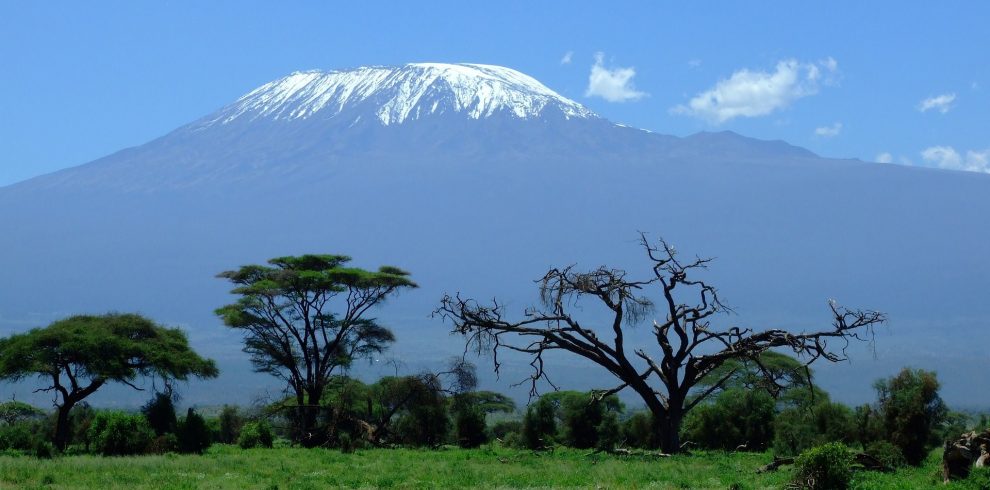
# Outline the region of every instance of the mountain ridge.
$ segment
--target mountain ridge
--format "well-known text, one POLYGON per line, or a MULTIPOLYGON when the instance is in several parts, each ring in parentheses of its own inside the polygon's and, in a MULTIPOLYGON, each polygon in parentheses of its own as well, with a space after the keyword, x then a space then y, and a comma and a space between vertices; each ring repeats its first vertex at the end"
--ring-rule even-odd
MULTIPOLYGON (((238 120, 194 130, 196 120, 151 141, 76 167, 0 189, 0 267, 9 286, 0 297, 0 335, 80 312, 135 311, 188 328, 195 348, 221 362, 224 383, 249 398, 272 380, 251 373, 238 337, 228 332, 211 312, 231 300, 216 273, 277 256, 305 253, 345 253, 367 268, 390 262, 411 271, 420 288, 374 312, 399 338, 390 355, 409 363, 411 370, 430 368, 464 349, 443 324, 429 317, 442 293, 459 291, 476 298, 497 297, 516 312, 538 300, 532 281, 551 267, 577 263, 583 268, 607 265, 642 273, 642 251, 634 244, 637 230, 660 234, 687 253, 719 257, 706 278, 720 287, 739 315, 721 322, 764 328, 821 329, 828 319, 825 298, 888 312, 895 327, 877 342, 879 361, 860 351, 855 364, 820 367, 819 383, 845 400, 865 401, 873 396, 868 382, 908 364, 946 372, 944 396, 949 402, 990 403, 990 379, 971 381, 959 373, 990 366, 979 347, 990 340, 990 305, 982 297, 990 287, 990 266, 980 248, 990 241, 990 179, 983 175, 822 158, 785 142, 756 140, 730 132, 702 133, 682 138, 623 127, 602 118, 519 117, 499 112, 475 119, 453 110, 387 125, 374 121, 374 105, 362 124, 349 117, 238 120)), ((564 387, 583 389, 606 386, 601 374, 573 360, 561 360, 564 387)), ((186 399, 204 403, 232 403, 204 385, 194 385, 186 399)), ((648 341, 649 325, 630 330, 630 341, 648 341)), ((487 378, 485 386, 504 391, 507 386, 487 378)), ((517 381, 508 366, 505 380, 517 381)))

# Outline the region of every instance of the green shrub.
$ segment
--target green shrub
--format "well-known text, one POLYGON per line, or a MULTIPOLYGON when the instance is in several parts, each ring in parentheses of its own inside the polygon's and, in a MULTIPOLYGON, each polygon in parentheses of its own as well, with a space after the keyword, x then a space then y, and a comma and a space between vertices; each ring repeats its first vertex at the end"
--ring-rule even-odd
POLYGON ((621 442, 622 435, 617 416, 613 411, 605 414, 603 419, 596 429, 598 435, 596 449, 607 451, 613 451, 621 442))
POLYGON ((878 394, 878 404, 882 417, 886 439, 899 448, 910 465, 921 465, 932 444, 932 434, 947 416, 947 408, 938 393, 940 385, 934 372, 905 368, 897 375, 888 379, 879 380, 874 384, 878 394))
POLYGON ((455 414, 455 427, 458 445, 463 448, 475 448, 487 442, 486 425, 485 415, 479 408, 472 406, 466 407, 456 407, 455 414))
POLYGON ((274 437, 270 426, 267 421, 262 420, 257 422, 251 422, 247 423, 242 426, 238 440, 238 445, 242 448, 247 449, 257 447, 262 447, 269 448, 273 447, 274 437))
POLYGON ((556 421, 556 408, 553 402, 547 397, 541 397, 537 402, 529 406, 523 420, 522 433, 522 437, 525 447, 532 449, 537 449, 552 445, 554 436, 557 428, 556 421))
POLYGON ((237 441, 241 430, 245 422, 239 411, 238 407, 225 405, 222 410, 219 416, 219 427, 218 442, 226 444, 232 444, 237 441))
POLYGON ((198 414, 191 408, 189 408, 186 416, 178 424, 176 433, 180 452, 201 454, 210 446, 211 440, 209 429, 204 418, 198 414))
POLYGON ((142 412, 157 436, 160 436, 167 433, 175 433, 177 426, 177 419, 174 404, 171 396, 163 393, 156 393, 142 408, 142 412))
POLYGON ((513 433, 517 436, 522 432, 522 421, 518 420, 504 420, 495 423, 490 427, 491 439, 500 439, 504 440, 508 435, 513 433))
POLYGON ((130 414, 118 411, 105 411, 97 413, 89 427, 88 436, 92 450, 106 456, 141 454, 148 448, 149 444, 154 437, 154 433, 144 416, 139 414, 130 414))
POLYGON ((900 449, 887 441, 876 441, 866 445, 864 449, 865 453, 873 457, 886 466, 893 469, 899 468, 905 466, 907 462, 900 449))
POLYGON ((646 411, 638 411, 633 414, 626 420, 622 423, 622 436, 628 446, 645 449, 656 447, 656 439, 653 434, 653 418, 651 413, 646 411))
POLYGON ((812 448, 804 452, 796 459, 795 464, 796 471, 795 482, 799 487, 811 490, 843 490, 849 488, 852 477, 852 456, 845 445, 841 443, 834 442, 812 448))
POLYGON ((742 446, 749 450, 765 450, 773 439, 773 425, 776 401, 767 393, 763 391, 732 389, 722 392, 712 403, 699 405, 690 412, 684 423, 682 438, 696 443, 703 448, 730 450, 742 446))
POLYGON ((21 422, 13 425, 5 426, 0 426, 0 450, 19 450, 28 451, 34 449, 36 443, 40 439, 32 429, 31 424, 25 422, 21 422))
POLYGON ((56 451, 53 445, 48 441, 41 440, 37 440, 33 449, 34 456, 39 459, 50 459, 54 457, 56 451))
POLYGON ((147 452, 151 454, 162 454, 178 452, 180 449, 178 437, 172 433, 168 433, 159 436, 152 440, 148 447, 147 452))
POLYGON ((778 414, 774 422, 774 434, 773 449, 776 454, 782 456, 791 456, 799 454, 809 448, 832 442, 848 442, 856 440, 856 422, 851 410, 840 403, 824 401, 813 406, 789 408, 778 414))

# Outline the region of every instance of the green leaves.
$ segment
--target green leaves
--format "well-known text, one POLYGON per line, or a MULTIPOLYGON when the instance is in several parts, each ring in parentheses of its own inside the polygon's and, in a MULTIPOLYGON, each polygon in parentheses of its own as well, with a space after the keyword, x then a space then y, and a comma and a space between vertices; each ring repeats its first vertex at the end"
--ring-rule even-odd
POLYGON ((189 376, 216 377, 218 371, 213 361, 201 358, 189 347, 187 338, 181 330, 166 328, 138 315, 114 313, 100 316, 80 315, 58 321, 43 329, 37 329, 5 339, 0 357, 0 378, 21 378, 32 375, 53 374, 70 371, 73 375, 117 381, 131 381, 141 375, 156 375, 166 379, 186 380, 189 376))

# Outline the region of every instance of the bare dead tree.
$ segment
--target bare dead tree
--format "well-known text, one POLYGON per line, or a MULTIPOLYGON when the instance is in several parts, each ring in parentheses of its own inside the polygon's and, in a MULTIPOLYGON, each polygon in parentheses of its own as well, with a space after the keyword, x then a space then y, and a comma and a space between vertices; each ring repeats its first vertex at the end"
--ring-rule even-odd
POLYGON ((829 300, 833 328, 812 333, 793 333, 779 328, 759 332, 737 326, 719 330, 710 324, 715 315, 729 310, 720 300, 716 288, 691 275, 707 267, 711 259, 679 260, 673 247, 663 240, 654 245, 641 233, 641 243, 652 263, 651 274, 644 280, 630 280, 625 271, 603 267, 587 272, 578 272, 572 267, 550 269, 539 281, 542 306, 527 309, 522 319, 510 321, 496 299, 490 306, 456 295, 445 295, 434 314, 453 323, 455 332, 465 336, 467 348, 492 353, 496 374, 502 366, 499 353, 509 351, 530 355, 532 374, 522 382, 530 382, 531 395, 536 395, 539 380, 554 386, 547 376, 544 353, 563 350, 580 356, 608 370, 619 382, 616 386, 597 392, 600 399, 628 388, 638 393, 652 413, 655 436, 663 453, 680 451, 678 432, 683 418, 690 410, 720 388, 733 375, 732 371, 697 394, 691 391, 704 377, 730 359, 747 360, 758 364, 760 354, 774 348, 791 349, 807 366, 820 359, 832 362, 843 361, 850 340, 873 340, 873 326, 885 321, 885 315, 876 311, 846 309, 829 300), (569 310, 588 297, 610 309, 611 324, 585 326, 569 310), (625 329, 654 313, 663 321, 654 320, 652 330, 655 346, 627 346, 625 329), (657 304, 645 295, 649 289, 659 293, 657 304))

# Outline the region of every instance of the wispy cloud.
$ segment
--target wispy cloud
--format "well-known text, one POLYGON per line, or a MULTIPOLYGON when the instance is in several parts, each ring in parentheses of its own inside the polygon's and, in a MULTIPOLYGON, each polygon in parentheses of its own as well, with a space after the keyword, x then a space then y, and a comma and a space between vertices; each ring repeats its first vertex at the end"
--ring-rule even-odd
POLYGON ((830 126, 825 126, 816 128, 814 132, 816 136, 827 138, 831 138, 839 135, 843 128, 843 123, 837 122, 830 126))
POLYGON ((950 146, 933 146, 922 151, 921 154, 923 160, 940 168, 956 170, 990 173, 990 149, 979 151, 968 150, 964 156, 950 146))
POLYGON ((702 64, 702 60, 698 59, 693 59, 689 60, 687 64, 688 64, 689 68, 695 69, 700 67, 702 64))
POLYGON ((791 59, 778 62, 773 72, 742 69, 735 72, 728 78, 721 80, 712 88, 695 96, 685 105, 679 105, 672 108, 671 113, 697 117, 716 124, 723 123, 737 117, 757 117, 767 115, 790 106, 796 100, 818 93, 819 86, 831 84, 838 70, 837 62, 830 57, 816 63, 804 63, 791 59))
POLYGON ((572 61, 573 56, 574 52, 572 51, 567 51, 560 60, 560 64, 563 65, 570 64, 572 61))
POLYGON ((917 107, 920 112, 926 112, 930 110, 936 110, 943 114, 947 113, 952 108, 952 104, 956 98, 956 93, 948 93, 924 99, 920 102, 917 107))
POLYGON ((636 90, 633 84, 633 79, 636 73, 634 67, 615 67, 611 69, 604 66, 604 54, 600 52, 595 54, 595 61, 591 68, 588 87, 585 93, 585 97, 601 97, 610 102, 622 102, 640 99, 648 94, 636 90))
POLYGON ((875 157, 875 161, 879 163, 893 163, 893 155, 888 152, 882 152, 875 157))

